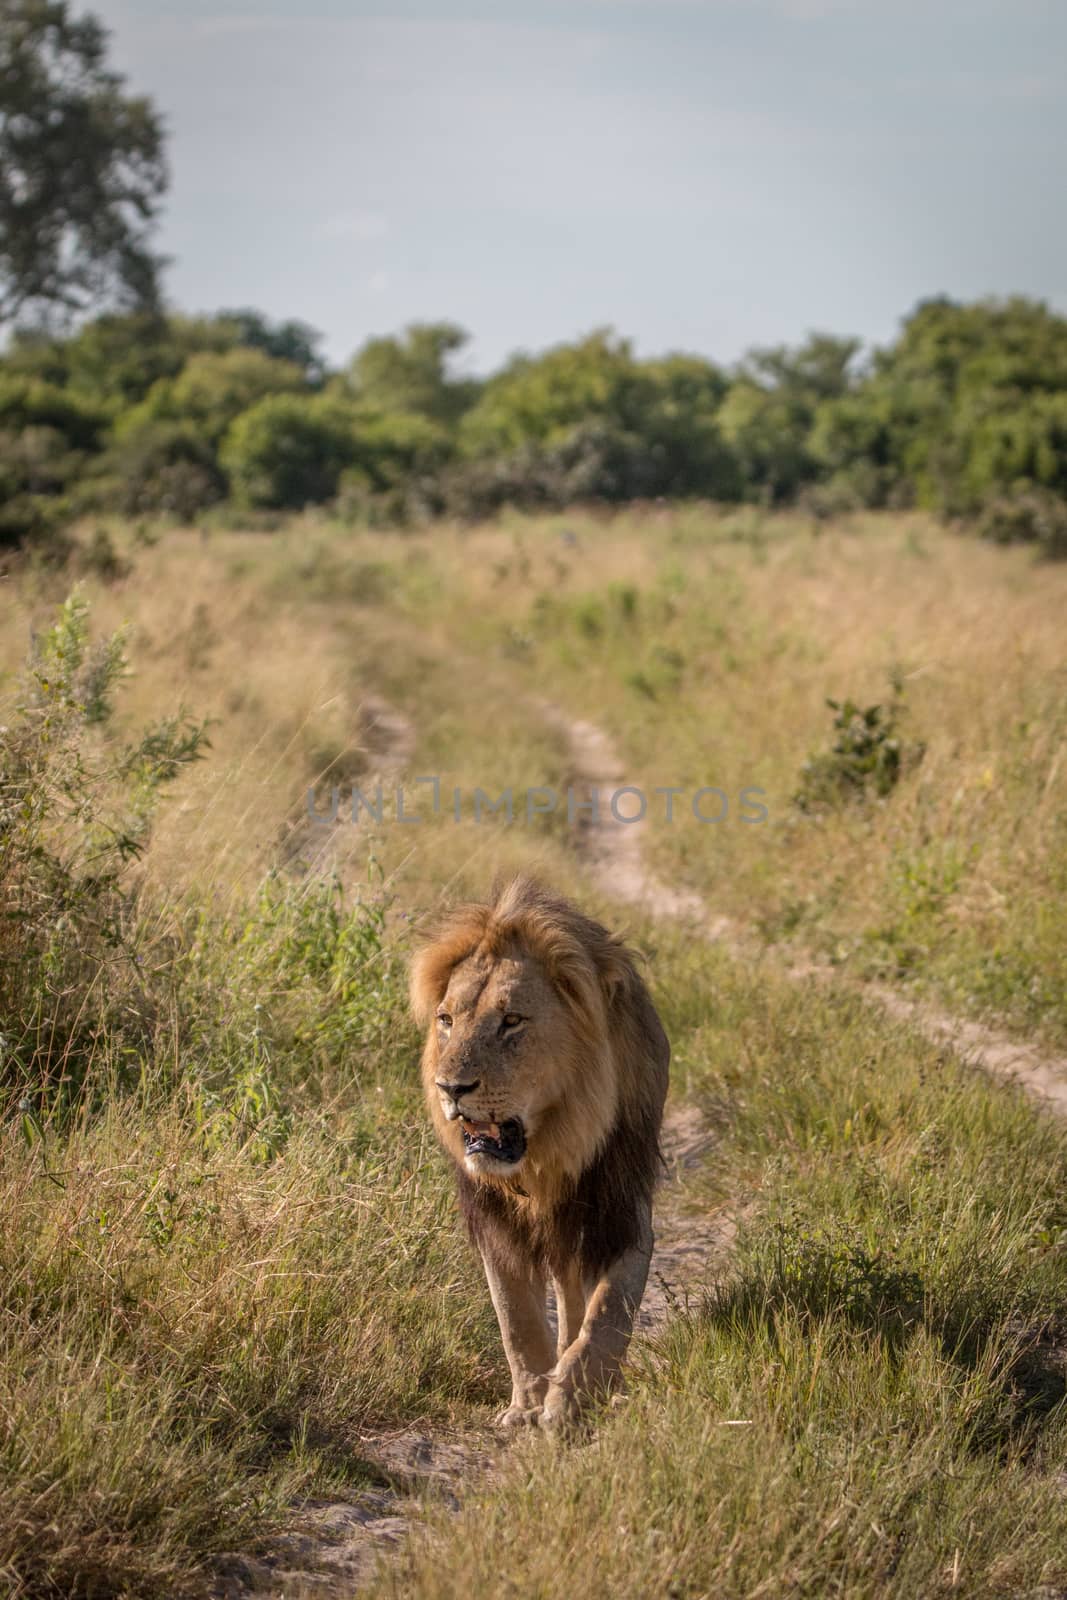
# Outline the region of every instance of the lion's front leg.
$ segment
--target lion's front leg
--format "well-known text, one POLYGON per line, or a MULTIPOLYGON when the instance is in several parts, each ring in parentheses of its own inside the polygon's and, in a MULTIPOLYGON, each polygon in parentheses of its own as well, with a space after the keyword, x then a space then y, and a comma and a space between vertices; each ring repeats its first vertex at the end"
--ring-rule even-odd
POLYGON ((560 1359, 580 1334, 585 1317, 587 1297, 580 1264, 574 1260, 565 1272, 553 1276, 557 1314, 556 1359, 560 1359))
POLYGON ((619 1382, 622 1363, 631 1338, 634 1320, 644 1292, 652 1249, 651 1215, 647 1212, 641 1242, 611 1263, 590 1293, 579 1334, 557 1360, 546 1392, 540 1423, 551 1428, 576 1418, 586 1397, 608 1394, 619 1382))
POLYGON ((485 1252, 483 1260, 488 1285, 498 1320, 512 1379, 512 1402, 497 1420, 505 1427, 538 1422, 549 1382, 548 1375, 555 1361, 556 1353, 547 1314, 545 1279, 532 1268, 524 1275, 502 1266, 485 1252))

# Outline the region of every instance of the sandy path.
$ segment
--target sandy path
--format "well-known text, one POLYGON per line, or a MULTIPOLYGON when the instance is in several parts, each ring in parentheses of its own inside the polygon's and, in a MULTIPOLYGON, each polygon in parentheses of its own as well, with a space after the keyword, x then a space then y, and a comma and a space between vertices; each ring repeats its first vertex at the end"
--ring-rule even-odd
MULTIPOLYGON (((365 763, 356 781, 368 794, 379 781, 385 785, 399 780, 411 762, 415 747, 415 725, 395 707, 375 693, 364 693, 354 711, 358 749, 365 763)), ((342 870, 347 860, 364 849, 359 837, 359 823, 348 823, 348 813, 342 812, 346 825, 326 821, 329 800, 321 800, 323 821, 314 821, 308 813, 306 799, 302 794, 299 810, 285 823, 279 843, 280 855, 299 876, 322 875, 342 870)), ((336 782, 341 806, 350 806, 351 782, 336 782)), ((321 786, 328 791, 332 786, 328 773, 321 786)))

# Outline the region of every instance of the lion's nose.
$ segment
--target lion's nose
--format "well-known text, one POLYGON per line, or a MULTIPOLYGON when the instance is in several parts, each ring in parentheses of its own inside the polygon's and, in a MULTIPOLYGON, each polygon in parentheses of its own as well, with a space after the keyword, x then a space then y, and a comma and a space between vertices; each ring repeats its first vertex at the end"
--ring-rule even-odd
POLYGON ((458 1103, 459 1098, 463 1095, 472 1091, 480 1086, 480 1079, 469 1083, 449 1082, 443 1082, 435 1079, 436 1085, 441 1092, 458 1103))

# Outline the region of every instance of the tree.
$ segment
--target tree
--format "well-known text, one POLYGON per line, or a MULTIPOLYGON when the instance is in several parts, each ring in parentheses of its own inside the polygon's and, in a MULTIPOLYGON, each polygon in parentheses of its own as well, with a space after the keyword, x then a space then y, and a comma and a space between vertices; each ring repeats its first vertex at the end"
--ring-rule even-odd
POLYGON ((29 312, 67 317, 105 303, 144 308, 157 305, 159 261, 147 244, 166 183, 162 126, 148 99, 126 96, 123 79, 106 66, 107 33, 95 17, 74 18, 65 0, 0 0, 0 323, 29 312))
POLYGON ((602 328, 573 343, 559 345, 536 357, 518 355, 486 383, 477 403, 460 422, 459 445, 466 464, 449 474, 448 501, 460 515, 485 515, 504 502, 530 506, 563 505, 582 499, 621 501, 665 495, 698 495, 723 499, 737 498, 742 491, 736 463, 722 436, 717 417, 729 382, 719 369, 703 359, 676 354, 652 361, 637 361, 629 342, 602 328))
POLYGON ((39 378, 80 393, 97 404, 105 404, 114 416, 143 400, 155 383, 178 375, 189 358, 201 352, 223 352, 236 346, 234 328, 213 319, 163 316, 153 312, 107 314, 83 324, 73 337, 59 337, 45 328, 17 327, 3 360, 3 370, 14 375, 39 378))
POLYGON ((816 476, 816 468, 806 447, 811 418, 807 406, 781 389, 765 389, 743 378, 733 385, 719 413, 721 430, 736 459, 748 498, 781 503, 788 501, 804 483, 816 476))
POLYGON ((750 351, 742 363, 739 376, 763 387, 771 387, 813 406, 821 401, 837 398, 847 393, 852 385, 854 364, 861 347, 859 339, 813 332, 802 346, 794 348, 783 346, 759 348, 750 351))
POLYGON ((237 503, 253 507, 297 509, 335 497, 342 471, 356 462, 356 446, 353 414, 343 401, 323 395, 274 394, 258 402, 235 419, 222 445, 221 461, 237 503))
POLYGON ((243 412, 271 394, 300 393, 308 387, 302 369, 289 361, 275 360, 257 348, 237 347, 221 353, 199 352, 190 356, 176 377, 157 380, 141 404, 127 411, 118 424, 119 434, 131 432, 145 424, 165 420, 187 423, 213 446, 217 444, 231 423, 243 412))
POLYGON ((449 369, 449 360, 469 341, 466 332, 450 323, 411 324, 401 336, 376 338, 366 342, 352 361, 347 380, 350 392, 363 404, 383 412, 409 412, 446 425, 454 424, 478 397, 481 386, 477 381, 454 378, 449 369))
POLYGON ((238 344, 259 351, 277 360, 290 362, 300 367, 310 382, 320 382, 323 376, 323 359, 319 352, 322 336, 306 323, 293 319, 273 324, 260 312, 250 307, 236 310, 224 310, 217 314, 217 322, 232 327, 238 344))

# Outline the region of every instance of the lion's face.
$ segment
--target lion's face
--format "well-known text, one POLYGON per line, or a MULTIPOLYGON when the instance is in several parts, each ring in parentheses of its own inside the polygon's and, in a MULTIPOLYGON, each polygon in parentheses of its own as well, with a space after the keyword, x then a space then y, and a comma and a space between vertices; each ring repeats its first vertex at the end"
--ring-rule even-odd
POLYGON ((534 958, 517 951, 494 956, 479 951, 456 966, 435 1012, 427 1058, 427 1090, 435 1092, 441 1116, 449 1127, 446 1134, 457 1157, 461 1137, 463 1163, 471 1173, 485 1176, 517 1172, 561 1097, 561 1070, 570 1057, 567 1016, 555 990, 534 958))
POLYGON ((517 1192, 535 1210, 547 1211, 588 1169, 608 1142, 626 1095, 628 1112, 665 1086, 667 1045, 625 948, 602 926, 521 876, 496 891, 490 903, 458 906, 414 956, 411 984, 413 1012, 427 1031, 422 1063, 424 1089, 438 1136, 451 1157, 479 1182, 517 1192), (648 1076, 649 1057, 663 1079, 648 1076))

